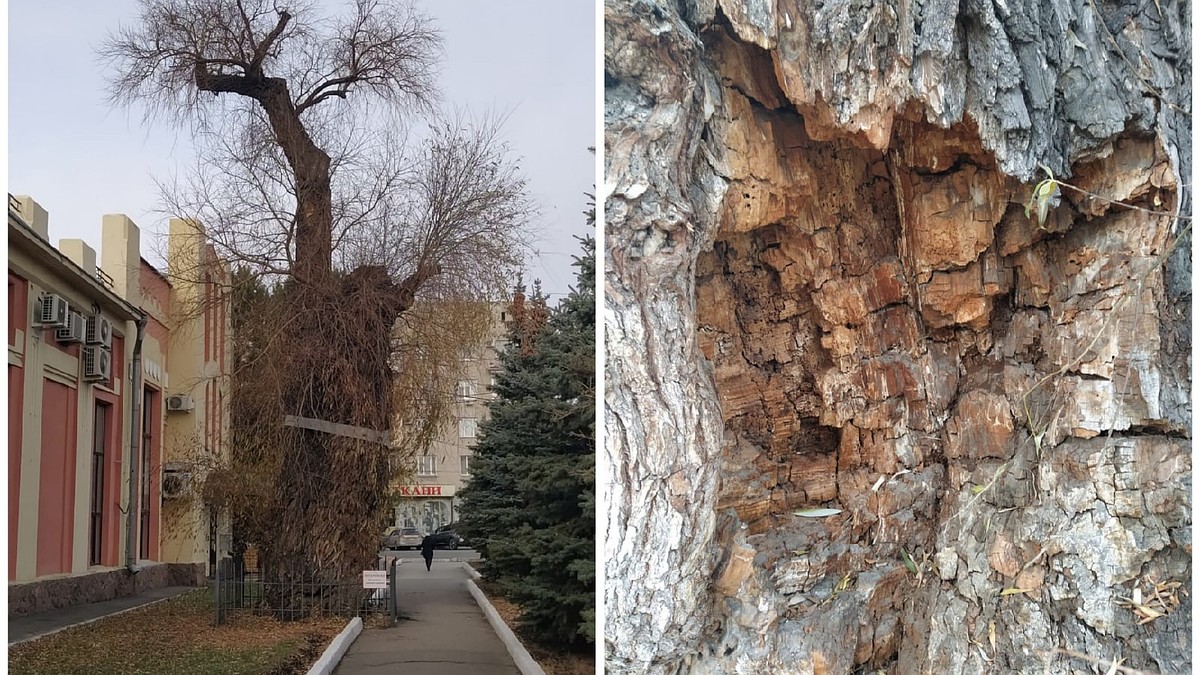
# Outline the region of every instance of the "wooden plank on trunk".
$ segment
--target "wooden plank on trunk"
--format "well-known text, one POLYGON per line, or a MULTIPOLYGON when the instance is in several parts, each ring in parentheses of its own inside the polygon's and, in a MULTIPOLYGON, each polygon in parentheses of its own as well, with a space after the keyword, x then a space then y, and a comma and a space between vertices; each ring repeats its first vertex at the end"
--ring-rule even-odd
POLYGON ((285 415, 283 425, 313 430, 340 436, 368 441, 385 445, 390 444, 387 432, 337 423, 311 418, 299 417, 291 415, 285 415))

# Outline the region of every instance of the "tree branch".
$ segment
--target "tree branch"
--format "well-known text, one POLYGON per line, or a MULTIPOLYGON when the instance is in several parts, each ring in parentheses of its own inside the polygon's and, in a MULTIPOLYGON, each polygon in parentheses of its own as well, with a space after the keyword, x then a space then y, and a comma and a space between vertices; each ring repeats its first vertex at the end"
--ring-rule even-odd
POLYGON ((361 80, 356 74, 328 79, 316 86, 313 90, 301 103, 297 104, 296 109, 298 114, 328 98, 334 96, 344 99, 349 92, 349 86, 361 80))
POLYGON ((194 66, 194 72, 195 84, 200 91, 207 91, 215 94, 224 93, 232 93, 246 96, 261 102, 267 91, 266 81, 262 78, 243 74, 212 73, 207 66, 216 62, 205 59, 197 59, 194 66))
POLYGON ((249 71, 254 74, 261 70, 261 66, 267 55, 269 50, 293 16, 286 10, 279 10, 279 15, 280 19, 275 27, 255 49, 254 55, 250 65, 249 71))

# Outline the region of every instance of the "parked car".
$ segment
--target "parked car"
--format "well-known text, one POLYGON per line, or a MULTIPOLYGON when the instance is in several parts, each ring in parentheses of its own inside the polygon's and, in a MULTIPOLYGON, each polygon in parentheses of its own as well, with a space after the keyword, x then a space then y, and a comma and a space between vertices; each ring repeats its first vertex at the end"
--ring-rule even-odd
POLYGON ((395 527, 388 532, 384 538, 383 543, 383 548, 393 550, 401 550, 411 548, 420 548, 422 543, 423 537, 418 529, 414 527, 395 527))
POLYGON ((433 539, 433 544, 435 548, 447 548, 452 550, 456 549, 461 545, 465 545, 463 539, 455 530, 456 525, 452 523, 438 528, 430 535, 433 539))

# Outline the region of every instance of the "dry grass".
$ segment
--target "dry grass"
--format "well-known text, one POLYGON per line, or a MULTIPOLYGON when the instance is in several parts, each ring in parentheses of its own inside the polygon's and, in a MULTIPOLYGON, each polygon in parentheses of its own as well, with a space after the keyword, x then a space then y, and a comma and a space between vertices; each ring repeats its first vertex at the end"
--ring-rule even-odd
POLYGON ((1159 582, 1151 577, 1135 584, 1131 597, 1121 597, 1118 605, 1132 610, 1138 619, 1138 625, 1149 623, 1174 611, 1180 604, 1179 593, 1186 594, 1186 590, 1181 590, 1182 583, 1175 581, 1159 582), (1142 586, 1144 582, 1149 590, 1143 593, 1142 586))
POLYGON ((483 580, 476 580, 476 583, 511 630, 519 636, 524 646, 548 675, 593 675, 596 671, 594 654, 552 651, 523 636, 519 628, 520 608, 501 596, 492 585, 483 580))
POLYGON ((285 623, 269 617, 236 614, 224 625, 214 628, 210 594, 203 590, 9 648, 8 672, 17 675, 133 675, 167 673, 186 675, 287 675, 306 672, 331 639, 346 626, 343 618, 321 618, 285 623))

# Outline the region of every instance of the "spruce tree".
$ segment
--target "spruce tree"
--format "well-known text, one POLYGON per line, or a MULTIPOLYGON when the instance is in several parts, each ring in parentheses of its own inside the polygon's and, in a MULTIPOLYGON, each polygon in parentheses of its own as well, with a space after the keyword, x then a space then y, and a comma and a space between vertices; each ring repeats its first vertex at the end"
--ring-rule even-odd
POLYGON ((491 390, 497 395, 489 404, 489 418, 480 425, 473 452, 470 482, 459 495, 462 501, 458 528, 484 558, 481 571, 489 580, 506 576, 505 564, 490 554, 490 542, 495 536, 503 537, 523 524, 523 507, 514 486, 518 475, 510 458, 526 453, 525 448, 536 446, 545 433, 524 421, 537 419, 540 405, 533 347, 545 329, 549 312, 545 298, 538 288, 527 298, 524 282, 518 281, 508 308, 506 346, 499 355, 500 367, 491 390))
POLYGON ((581 647, 594 641, 595 350, 595 267, 594 240, 583 239, 584 255, 577 259, 577 285, 554 311, 540 332, 532 334, 516 312, 509 331, 510 345, 502 355, 488 421, 481 426, 481 437, 475 447, 471 481, 463 493, 461 528, 485 558, 481 572, 522 609, 522 623, 532 637, 546 644, 581 647))

